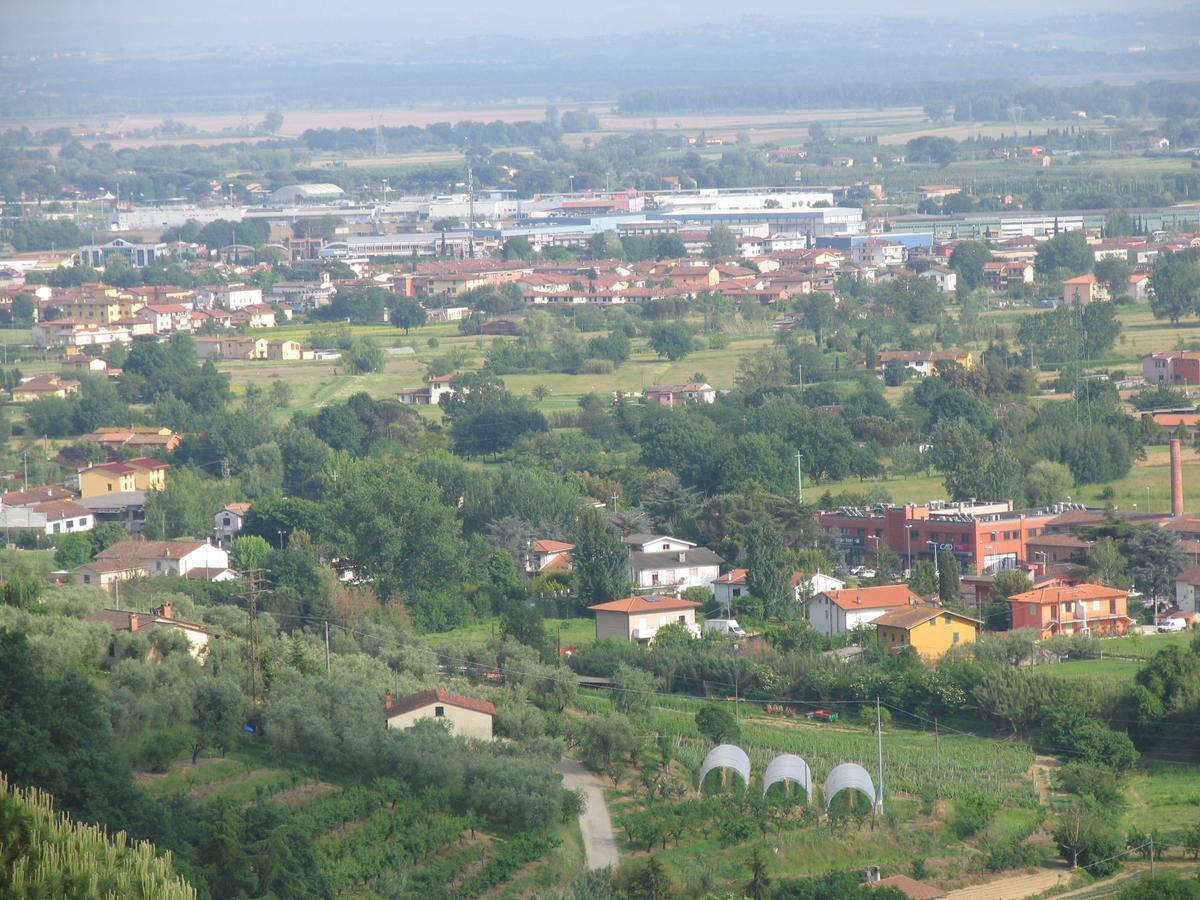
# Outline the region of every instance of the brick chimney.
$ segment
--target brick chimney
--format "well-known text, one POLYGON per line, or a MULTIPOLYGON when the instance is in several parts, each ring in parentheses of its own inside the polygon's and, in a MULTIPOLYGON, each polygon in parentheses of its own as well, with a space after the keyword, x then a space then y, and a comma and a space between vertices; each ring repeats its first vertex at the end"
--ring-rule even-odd
POLYGON ((129 618, 129 629, 131 633, 136 633, 140 626, 140 616, 136 613, 130 613, 129 618))
POLYGON ((1171 490, 1171 512, 1173 517, 1177 518, 1183 516, 1184 512, 1182 471, 1181 458, 1181 443, 1177 437, 1170 440, 1171 490))
POLYGON ((390 709, 393 705, 393 696, 391 691, 387 691, 385 695, 385 708, 390 709))
POLYGON ((173 607, 170 601, 163 602, 158 611, 159 616, 166 619, 173 619, 173 607))

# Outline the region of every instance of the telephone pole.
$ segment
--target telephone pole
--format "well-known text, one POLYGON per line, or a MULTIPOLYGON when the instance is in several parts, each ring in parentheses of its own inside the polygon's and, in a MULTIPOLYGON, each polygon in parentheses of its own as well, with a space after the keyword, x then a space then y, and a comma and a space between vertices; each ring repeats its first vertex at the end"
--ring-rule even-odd
POLYGON ((802 478, 802 470, 801 466, 802 454, 798 450, 796 454, 797 462, 798 501, 799 503, 803 503, 802 478))
POLYGON ((330 648, 329 625, 329 621, 326 619, 324 622, 325 654, 326 669, 327 675, 330 674, 330 648))
POLYGON ((247 609, 248 613, 247 644, 247 653, 249 668, 249 687, 252 706, 257 706, 259 702, 259 645, 257 623, 257 606, 258 588, 257 581, 258 569, 251 569, 248 573, 247 609))
POLYGON ((877 695, 876 702, 877 724, 878 779, 878 797, 877 801, 878 813, 881 817, 884 810, 884 794, 883 771, 882 744, 881 713, 880 702, 877 695))

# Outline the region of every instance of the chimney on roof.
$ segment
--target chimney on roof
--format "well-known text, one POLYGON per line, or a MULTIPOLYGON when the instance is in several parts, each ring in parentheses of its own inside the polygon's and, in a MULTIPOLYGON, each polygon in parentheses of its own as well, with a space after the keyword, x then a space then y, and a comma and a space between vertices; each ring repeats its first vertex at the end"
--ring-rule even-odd
POLYGON ((171 601, 164 601, 157 612, 159 616, 166 619, 173 619, 173 607, 171 601))
POLYGON ((1179 438, 1172 438, 1170 442, 1171 488, 1171 507, 1172 517, 1179 518, 1184 514, 1181 454, 1181 444, 1179 438))
POLYGON ((856 604, 862 604, 861 595, 856 594, 854 599, 856 604))
POLYGON ((391 708, 393 705, 393 696, 391 691, 387 691, 385 694, 385 708, 391 708))
POLYGON ((140 626, 140 616, 136 613, 130 613, 129 618, 129 627, 130 633, 136 633, 140 626))

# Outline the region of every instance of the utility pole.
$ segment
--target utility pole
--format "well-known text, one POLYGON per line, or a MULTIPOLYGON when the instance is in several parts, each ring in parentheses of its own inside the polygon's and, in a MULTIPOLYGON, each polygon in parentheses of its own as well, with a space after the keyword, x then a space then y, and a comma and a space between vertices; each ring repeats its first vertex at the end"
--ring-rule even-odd
POLYGON ((883 770, 882 745, 881 712, 880 702, 877 695, 876 702, 877 724, 878 780, 878 797, 877 801, 878 813, 881 817, 884 810, 884 793, 883 770))
POLYGON ((799 450, 796 454, 797 462, 798 499, 799 504, 803 502, 802 479, 802 471, 801 464, 802 456, 799 450))
POLYGON ((1150 864, 1151 862, 1151 873, 1153 876, 1155 869, 1155 855, 1153 833, 1152 831, 1149 836, 1150 864))
POLYGON ((249 667, 249 687, 252 706, 257 706, 259 702, 259 680, 258 675, 259 653, 259 647, 257 623, 257 598, 258 594, 257 577, 259 570, 251 569, 248 573, 247 607, 248 611, 247 652, 249 667))
POLYGON ((330 674, 330 647, 329 622, 326 618, 324 622, 325 656, 326 668, 327 675, 330 674))

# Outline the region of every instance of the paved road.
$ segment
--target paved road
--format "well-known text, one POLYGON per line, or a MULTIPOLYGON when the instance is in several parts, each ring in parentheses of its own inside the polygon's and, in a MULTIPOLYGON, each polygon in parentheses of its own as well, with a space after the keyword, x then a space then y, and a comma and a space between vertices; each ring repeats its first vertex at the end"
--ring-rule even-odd
POLYGON ((999 879, 994 881, 952 891, 945 895, 948 900, 1016 900, 1041 894, 1052 888, 1069 881, 1072 872, 1064 869, 1059 871, 1044 871, 1033 874, 999 879))
POLYGON ((586 808, 580 815, 580 824, 588 869, 598 869, 610 866, 615 868, 619 862, 619 855, 608 810, 603 795, 604 783, 576 760, 562 759, 555 769, 564 776, 564 786, 572 790, 582 790, 586 799, 586 808))

